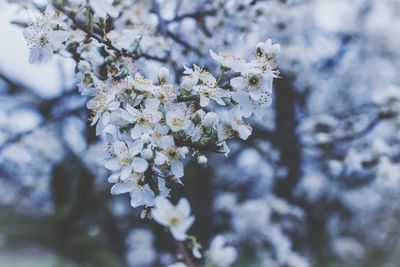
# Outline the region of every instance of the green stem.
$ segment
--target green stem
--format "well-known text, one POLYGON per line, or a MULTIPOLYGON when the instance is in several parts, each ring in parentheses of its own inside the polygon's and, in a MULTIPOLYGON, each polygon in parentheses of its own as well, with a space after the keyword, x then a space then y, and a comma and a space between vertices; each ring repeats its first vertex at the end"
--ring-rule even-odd
POLYGON ((221 66, 221 71, 217 79, 216 84, 218 85, 220 82, 226 70, 226 68, 222 67, 221 66))

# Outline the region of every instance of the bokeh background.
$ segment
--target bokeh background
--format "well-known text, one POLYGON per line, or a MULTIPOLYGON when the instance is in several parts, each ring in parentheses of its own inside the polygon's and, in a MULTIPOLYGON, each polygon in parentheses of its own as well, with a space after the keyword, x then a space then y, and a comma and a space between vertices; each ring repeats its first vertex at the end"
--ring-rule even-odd
MULTIPOLYGON (((192 161, 187 162, 183 187, 174 188, 174 197, 188 196, 197 219, 191 231, 197 235, 205 247, 216 233, 224 233, 239 252, 240 257, 235 266, 346 267, 400 267, 400 137, 398 112, 400 105, 400 0, 336 0, 258 1, 224 1, 228 10, 203 19, 208 30, 196 34, 191 28, 196 18, 187 18, 181 27, 170 27, 207 56, 209 47, 245 54, 259 41, 269 38, 281 44, 282 50, 278 63, 282 78, 274 84, 273 104, 264 119, 254 122, 254 136, 245 142, 233 142, 231 156, 210 155, 207 168, 192 161), (242 7, 252 3, 251 11, 242 7)), ((104 154, 104 142, 89 125, 85 98, 78 94, 74 72, 74 62, 67 57, 57 56, 46 65, 29 65, 28 60, 29 51, 22 34, 21 22, 29 19, 17 4, 0 2, 0 267, 95 266, 124 266, 141 267, 162 266, 173 261, 175 251, 167 234, 153 223, 140 219, 140 209, 130 208, 128 196, 111 196, 106 172, 102 165, 104 154)), ((176 2, 183 2, 184 10, 201 10, 211 1, 179 1, 159 0, 166 18, 176 2)), ((195 63, 199 57, 205 66, 213 66, 210 61, 179 49, 172 57, 180 57, 182 64, 195 63)))

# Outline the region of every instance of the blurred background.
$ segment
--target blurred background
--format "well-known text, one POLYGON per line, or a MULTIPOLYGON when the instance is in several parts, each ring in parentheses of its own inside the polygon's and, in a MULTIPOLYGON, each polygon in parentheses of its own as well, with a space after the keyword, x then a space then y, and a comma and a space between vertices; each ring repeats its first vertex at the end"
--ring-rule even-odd
MULTIPOLYGON (((282 77, 274 85, 273 103, 264 119, 254 122, 254 134, 248 141, 229 143, 233 151, 228 158, 218 155, 210 155, 207 167, 200 166, 196 161, 186 161, 184 187, 173 188, 175 199, 184 195, 189 198, 197 219, 191 230, 206 248, 214 234, 222 232, 238 250, 239 258, 234 266, 299 267, 307 266, 328 267, 400 267, 400 72, 400 0, 343 0, 241 1, 221 1, 221 9, 209 16, 192 16, 170 25, 170 29, 198 50, 201 56, 181 47, 174 49, 170 58, 179 58, 181 64, 201 63, 212 68, 212 64, 206 55, 209 49, 233 51, 239 54, 249 54, 257 42, 270 38, 281 45, 282 51, 278 62, 282 77)), ((167 234, 154 224, 140 218, 141 209, 130 208, 129 196, 111 196, 107 172, 102 166, 104 155, 104 143, 89 125, 85 98, 79 95, 74 71, 75 63, 67 57, 57 56, 46 65, 29 65, 28 60, 29 51, 18 22, 28 20, 17 4, 8 4, 0 2, 0 267, 95 266, 124 266, 141 267, 164 266, 174 261, 175 251, 167 234)), ((210 5, 210 1, 185 1, 159 0, 161 16, 167 18, 179 1, 181 15, 194 11, 200 13, 210 5)))

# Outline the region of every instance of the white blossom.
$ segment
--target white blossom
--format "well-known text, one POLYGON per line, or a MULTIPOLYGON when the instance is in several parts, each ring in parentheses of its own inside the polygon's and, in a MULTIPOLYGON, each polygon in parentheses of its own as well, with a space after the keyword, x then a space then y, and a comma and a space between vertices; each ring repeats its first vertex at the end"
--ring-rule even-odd
POLYGON ((224 67, 228 69, 231 69, 236 72, 241 72, 246 69, 249 68, 249 65, 244 59, 236 57, 228 53, 224 53, 216 54, 214 51, 210 50, 210 54, 213 59, 219 63, 224 67))
POLYGON ((262 55, 266 55, 269 57, 275 58, 276 57, 280 54, 281 50, 281 48, 279 44, 272 44, 272 40, 270 39, 267 40, 267 41, 263 43, 259 43, 256 45, 257 53, 260 57, 262 55))
POLYGON ((184 110, 180 109, 174 109, 176 110, 171 110, 167 111, 166 116, 166 123, 174 133, 182 130, 186 130, 191 126, 191 122, 187 117, 184 110))
MULTIPOLYGON (((143 205, 148 206, 153 206, 154 204, 155 194, 147 183, 145 183, 144 176, 134 173, 129 176, 121 181, 117 181, 113 186, 111 190, 111 194, 116 194, 130 193, 131 199, 131 206, 135 208, 143 205)), ((113 176, 110 180, 108 181, 113 182, 113 176)))
POLYGON ((135 142, 126 144, 125 142, 121 141, 115 141, 113 144, 113 152, 115 156, 107 161, 105 164, 106 168, 112 171, 120 171, 120 176, 121 180, 126 179, 133 171, 138 172, 143 172, 147 170, 148 166, 148 162, 140 157, 135 157, 143 150, 143 142, 140 140, 136 140, 135 142))
POLYGON ((169 228, 174 238, 181 241, 185 240, 187 235, 186 234, 187 230, 190 228, 194 221, 194 217, 190 215, 191 209, 188 200, 185 198, 180 199, 177 205, 175 206, 168 200, 162 197, 157 197, 155 201, 155 207, 152 212, 154 220, 160 224, 169 228))
POLYGON ((154 125, 162 118, 162 114, 158 109, 160 102, 156 99, 147 99, 144 103, 144 109, 140 110, 134 108, 128 104, 126 106, 126 112, 123 113, 123 118, 130 122, 136 123, 131 132, 131 137, 134 139, 140 138, 139 137, 144 134, 152 134, 154 125))
POLYGON ((58 49, 61 45, 61 44, 67 40, 69 35, 68 31, 62 30, 53 30, 51 26, 49 21, 45 18, 40 18, 25 29, 23 33, 24 37, 28 43, 30 50, 29 63, 34 64, 44 64, 52 59, 54 50, 58 49))
POLYGON ((236 260, 237 258, 237 252, 235 248, 230 246, 226 246, 225 243, 225 238, 221 235, 217 235, 212 241, 210 247, 210 249, 207 254, 208 259, 214 266, 221 267, 228 267, 232 265, 236 260))
POLYGON ((236 131, 241 139, 245 140, 251 135, 252 129, 252 128, 244 123, 241 112, 239 108, 233 108, 229 113, 229 121, 231 125, 233 130, 236 131))

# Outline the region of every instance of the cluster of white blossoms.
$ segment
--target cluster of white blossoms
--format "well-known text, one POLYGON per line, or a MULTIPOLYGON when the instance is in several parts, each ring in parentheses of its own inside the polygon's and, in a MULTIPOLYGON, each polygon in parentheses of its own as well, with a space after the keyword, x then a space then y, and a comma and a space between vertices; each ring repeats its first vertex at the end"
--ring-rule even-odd
MULTIPOLYGON (((154 51, 164 50, 157 38, 147 37, 155 27, 141 22, 132 22, 123 15, 124 5, 114 5, 112 1, 89 1, 89 6, 77 0, 77 10, 66 10, 64 6, 48 7, 44 15, 25 29, 24 36, 31 50, 30 63, 45 63, 52 58, 53 53, 69 52, 76 62, 76 70, 80 81, 78 86, 81 94, 90 98, 86 106, 90 109, 92 126, 96 125, 96 134, 106 137, 108 157, 103 165, 112 173, 107 180, 113 184, 111 194, 130 193, 132 207, 145 206, 141 216, 149 218, 168 228, 175 239, 179 241, 190 239, 186 233, 195 220, 190 214, 190 205, 186 199, 181 199, 176 207, 169 202, 170 188, 173 183, 183 184, 184 162, 187 157, 195 157, 200 164, 207 164, 206 152, 218 152, 228 155, 230 150, 226 141, 237 138, 245 140, 253 133, 248 121, 254 116, 261 117, 271 101, 273 79, 279 77, 276 60, 281 48, 270 40, 258 44, 250 60, 223 53, 210 52, 211 56, 219 66, 220 73, 215 76, 204 68, 197 65, 190 67, 185 66, 180 82, 171 82, 169 68, 161 67, 154 70, 154 79, 147 78, 136 61, 141 58, 155 58, 148 54, 142 54, 146 47, 154 47, 154 51), (109 30, 104 19, 108 16, 114 18, 119 17, 114 24, 119 28, 109 30), (123 30, 123 25, 133 25, 128 29, 123 30)), ((209 253, 210 259, 223 262, 217 266, 228 266, 236 259, 236 253, 229 248, 223 248, 223 241, 219 237, 212 247, 224 253, 209 253)), ((200 257, 200 245, 192 238, 192 249, 195 256, 200 257)))
POLYGON ((63 47, 62 43, 68 39, 69 33, 66 29, 66 24, 62 22, 64 17, 61 13, 57 12, 49 5, 46 9, 43 16, 38 17, 35 22, 34 22, 24 30, 23 34, 30 48, 29 62, 33 64, 40 64, 45 63, 51 60, 53 56, 53 52, 63 47))
POLYGON ((169 196, 168 184, 174 182, 182 183, 181 179, 184 175, 184 160, 189 154, 199 157, 199 161, 207 161, 203 153, 213 151, 229 154, 228 140, 238 137, 244 140, 250 136, 252 129, 244 120, 254 114, 260 114, 271 101, 272 81, 277 75, 275 60, 279 47, 270 41, 257 45, 256 54, 250 62, 225 54, 217 55, 211 51, 212 57, 221 64, 221 73, 218 79, 205 69, 195 65, 191 68, 186 68, 180 86, 168 82, 169 70, 163 67, 158 72, 158 77, 156 81, 145 78, 138 72, 119 79, 112 78, 94 83, 91 92, 91 98, 87 106, 93 113, 92 123, 96 125, 97 134, 106 133, 109 142, 108 151, 110 155, 104 166, 112 172, 108 180, 115 185, 111 188, 113 194, 130 193, 132 207, 144 206, 153 207, 156 196, 169 196), (223 74, 233 71, 233 76, 228 83, 223 74))

